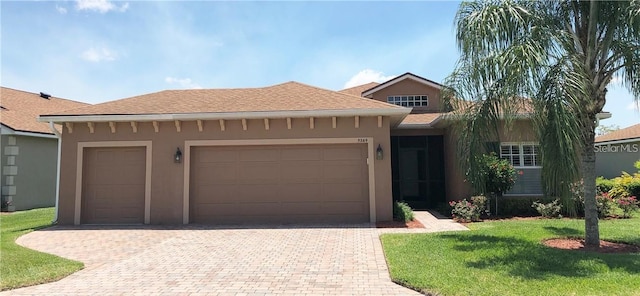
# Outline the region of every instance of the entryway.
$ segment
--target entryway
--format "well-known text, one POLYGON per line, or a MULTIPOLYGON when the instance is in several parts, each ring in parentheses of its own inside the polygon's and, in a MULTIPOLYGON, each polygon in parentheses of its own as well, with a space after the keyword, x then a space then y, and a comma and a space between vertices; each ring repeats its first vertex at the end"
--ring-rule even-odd
POLYGON ((444 140, 442 135, 435 136, 391 136, 391 146, 393 189, 393 197, 395 201, 402 201, 407 203, 414 209, 427 209, 434 208, 440 203, 445 203, 444 146, 444 140))

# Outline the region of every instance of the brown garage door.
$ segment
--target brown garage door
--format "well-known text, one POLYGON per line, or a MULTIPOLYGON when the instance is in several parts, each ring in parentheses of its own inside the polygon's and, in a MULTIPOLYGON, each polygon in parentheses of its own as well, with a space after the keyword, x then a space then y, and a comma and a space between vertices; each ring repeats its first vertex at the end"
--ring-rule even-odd
POLYGON ((192 149, 190 216, 193 223, 312 223, 369 222, 368 179, 366 160, 366 145, 358 144, 344 145, 263 146, 225 147, 196 147, 192 149))
POLYGON ((144 147, 120 147, 110 148, 84 148, 81 221, 85 224, 135 224, 144 222, 145 176, 145 159, 146 151, 144 147))

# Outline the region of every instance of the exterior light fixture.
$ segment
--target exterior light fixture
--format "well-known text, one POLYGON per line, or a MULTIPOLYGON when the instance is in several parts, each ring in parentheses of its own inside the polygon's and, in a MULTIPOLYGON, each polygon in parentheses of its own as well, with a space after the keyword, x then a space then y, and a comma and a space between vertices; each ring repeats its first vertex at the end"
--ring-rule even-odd
POLYGON ((180 149, 178 148, 180 147, 178 147, 174 155, 174 162, 177 163, 181 163, 182 157, 182 153, 180 149))
POLYGON ((376 159, 379 160, 383 160, 383 150, 380 144, 377 146, 376 153, 376 159))

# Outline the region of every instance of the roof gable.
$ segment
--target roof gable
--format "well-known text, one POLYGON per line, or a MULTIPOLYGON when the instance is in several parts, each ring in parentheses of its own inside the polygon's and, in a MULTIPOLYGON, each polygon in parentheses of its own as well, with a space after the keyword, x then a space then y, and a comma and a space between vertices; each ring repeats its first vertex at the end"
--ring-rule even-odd
POLYGON ((373 87, 362 92, 362 97, 369 97, 374 93, 380 90, 393 85, 397 83, 405 80, 410 79, 415 81, 437 89, 442 89, 443 85, 433 81, 408 72, 404 74, 373 87))
POLYGON ((80 102, 59 98, 51 96, 46 99, 39 94, 4 87, 0 87, 0 119, 1 124, 9 128, 14 131, 50 134, 52 133, 47 123, 36 121, 39 115, 63 111, 64 110, 87 106, 88 104, 80 102))

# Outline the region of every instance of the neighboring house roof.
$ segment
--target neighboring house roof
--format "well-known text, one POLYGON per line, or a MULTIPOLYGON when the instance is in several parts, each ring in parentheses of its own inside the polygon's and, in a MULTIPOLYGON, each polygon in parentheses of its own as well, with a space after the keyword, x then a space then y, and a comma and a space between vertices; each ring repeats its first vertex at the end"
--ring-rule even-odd
POLYGON ((4 87, 0 87, 0 119, 1 124, 9 128, 14 131, 22 132, 48 134, 53 134, 47 123, 37 122, 37 117, 42 114, 46 114, 60 112, 64 110, 86 106, 89 104, 55 97, 44 98, 39 94, 4 87))
POLYGON ((368 97, 372 94, 378 91, 387 87, 395 84, 404 80, 409 79, 440 89, 444 86, 443 85, 428 79, 419 76, 408 72, 404 74, 373 87, 362 92, 362 97, 368 97))
POLYGON ((362 93, 367 90, 372 88, 380 84, 380 83, 375 82, 371 82, 369 83, 341 90, 339 92, 347 94, 349 94, 357 96, 362 96, 362 93))
POLYGON ((622 129, 617 130, 595 138, 595 143, 600 143, 616 141, 632 140, 632 139, 636 140, 640 140, 640 124, 636 124, 622 129))
POLYGON ((258 88, 218 89, 167 90, 61 112, 51 113, 41 116, 40 121, 46 121, 65 122, 87 120, 95 121, 122 120, 188 120, 196 118, 213 119, 253 118, 252 116, 272 117, 277 116, 285 117, 292 116, 318 116, 385 115, 396 116, 397 123, 409 113, 410 109, 360 97, 320 88, 296 82, 288 82, 271 86, 258 88))

